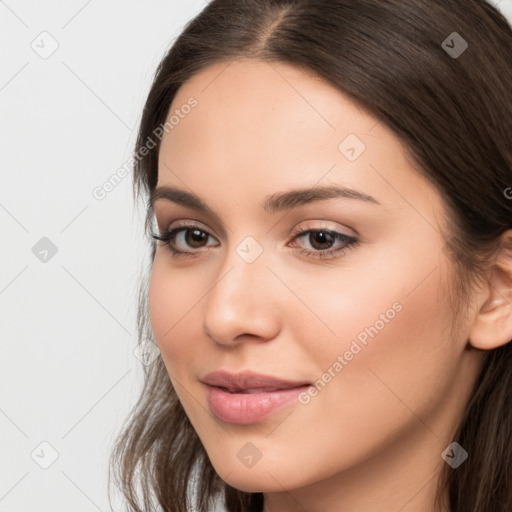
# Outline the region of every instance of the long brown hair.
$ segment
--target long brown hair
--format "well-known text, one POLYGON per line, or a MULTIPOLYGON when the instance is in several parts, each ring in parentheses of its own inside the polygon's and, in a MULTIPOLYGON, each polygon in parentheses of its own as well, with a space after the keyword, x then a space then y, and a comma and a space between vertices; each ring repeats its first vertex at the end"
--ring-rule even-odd
MULTIPOLYGON (((317 74, 385 124, 403 143, 416 170, 428 178, 440 191, 449 213, 445 246, 453 261, 455 280, 449 291, 457 310, 468 298, 473 284, 484 275, 505 231, 512 228, 512 201, 506 192, 512 185, 512 28, 498 10, 483 0, 213 0, 186 26, 159 65, 143 111, 135 151, 134 196, 146 198, 148 229, 153 213, 148 199, 157 184, 159 140, 154 131, 164 124, 177 91, 186 80, 213 63, 248 58, 287 63, 317 74), (150 136, 157 144, 143 159, 139 157, 150 136)), ((130 511, 145 511, 159 507, 165 512, 207 511, 220 498, 229 512, 254 512, 263 510, 263 494, 242 492, 222 481, 215 471, 172 386, 161 357, 145 369, 145 382, 140 396, 117 439, 110 460, 110 476, 123 493, 130 511)), ((487 353, 454 439, 469 453, 469 458, 454 471, 445 463, 439 478, 437 499, 447 491, 451 512, 510 512, 512 505, 512 342, 487 353)), ((146 275, 139 289, 138 337, 154 340, 149 322, 146 275)), ((152 244, 151 263, 156 252, 152 244)))

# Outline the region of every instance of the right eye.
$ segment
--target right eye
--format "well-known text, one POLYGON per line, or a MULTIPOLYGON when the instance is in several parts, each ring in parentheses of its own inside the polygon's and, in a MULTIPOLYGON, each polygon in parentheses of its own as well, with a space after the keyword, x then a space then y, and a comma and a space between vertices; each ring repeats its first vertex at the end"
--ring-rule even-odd
POLYGON ((174 228, 164 234, 151 234, 152 238, 163 242, 163 245, 168 245, 174 257, 175 256, 194 256, 198 253, 185 250, 188 248, 197 249, 201 247, 206 247, 202 243, 212 236, 206 231, 198 226, 192 225, 182 225, 174 228), (177 247, 177 240, 182 242, 182 248, 177 247))

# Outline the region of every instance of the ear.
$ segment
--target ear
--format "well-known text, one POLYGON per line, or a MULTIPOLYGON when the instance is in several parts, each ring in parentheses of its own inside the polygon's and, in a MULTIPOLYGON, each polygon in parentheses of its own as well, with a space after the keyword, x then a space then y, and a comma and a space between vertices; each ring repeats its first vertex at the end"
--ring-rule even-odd
POLYGON ((512 230, 508 230, 502 236, 495 262, 490 271, 490 277, 480 293, 478 305, 479 309, 469 331, 469 342, 473 347, 483 350, 490 350, 506 344, 512 340, 512 230))

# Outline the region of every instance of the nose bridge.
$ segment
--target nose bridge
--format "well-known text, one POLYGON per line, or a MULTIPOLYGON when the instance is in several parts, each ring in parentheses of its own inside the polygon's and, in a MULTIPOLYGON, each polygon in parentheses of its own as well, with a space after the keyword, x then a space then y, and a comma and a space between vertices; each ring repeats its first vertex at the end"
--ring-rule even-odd
POLYGON ((216 274, 216 280, 208 296, 204 314, 204 331, 217 342, 225 344, 232 342, 241 334, 250 334, 257 337, 266 338, 273 337, 278 327, 278 316, 276 310, 273 306, 272 289, 276 289, 267 285, 268 280, 274 276, 267 267, 268 259, 262 243, 252 236, 246 236, 238 243, 229 247, 216 274))

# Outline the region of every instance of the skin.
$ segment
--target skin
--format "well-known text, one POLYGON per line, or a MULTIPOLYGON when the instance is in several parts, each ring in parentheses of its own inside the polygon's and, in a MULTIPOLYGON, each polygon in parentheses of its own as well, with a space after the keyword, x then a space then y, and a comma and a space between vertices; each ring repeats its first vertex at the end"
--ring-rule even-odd
MULTIPOLYGON (((454 320, 446 292, 453 270, 440 233, 446 218, 440 193, 412 167, 404 148, 392 132, 332 86, 290 65, 248 60, 214 64, 182 85, 169 110, 180 108, 192 95, 199 104, 164 136, 159 155, 158 186, 169 185, 197 194, 217 215, 218 219, 163 199, 153 204, 159 231, 163 233, 186 220, 211 236, 196 245, 183 231, 174 239, 176 248, 197 253, 192 257, 173 257, 169 247, 158 242, 149 288, 150 316, 154 334, 174 388, 218 475, 231 486, 248 492, 264 492, 265 512, 375 512, 432 512, 438 472, 445 463, 440 454, 448 448, 486 351, 512 338, 511 314, 504 314, 490 284, 480 287, 473 295, 471 307, 457 332, 450 334, 454 320), (307 405, 295 402, 259 423, 238 426, 218 420, 211 412, 200 378, 219 367, 235 372, 247 369, 292 380, 317 381, 366 327, 372 325, 397 302, 403 308, 355 355, 307 405), (354 188, 374 197, 380 205, 349 198, 333 198, 275 213, 264 212, 261 204, 268 195, 297 188, 334 184, 354 188), (293 237, 296 228, 332 230, 359 238, 359 244, 324 260, 299 253, 301 248, 322 253, 322 247, 307 235, 293 237), (349 161, 337 147, 348 134, 355 134, 367 147, 355 161, 349 161), (250 265, 236 253, 237 246, 251 235, 264 250, 250 265), (250 441, 261 453, 261 460, 247 468, 236 455, 250 441)), ((323 250, 343 247, 344 242, 334 241, 323 250)))

